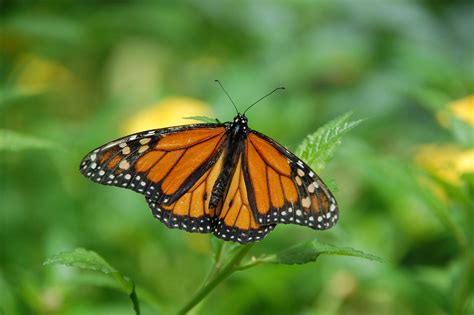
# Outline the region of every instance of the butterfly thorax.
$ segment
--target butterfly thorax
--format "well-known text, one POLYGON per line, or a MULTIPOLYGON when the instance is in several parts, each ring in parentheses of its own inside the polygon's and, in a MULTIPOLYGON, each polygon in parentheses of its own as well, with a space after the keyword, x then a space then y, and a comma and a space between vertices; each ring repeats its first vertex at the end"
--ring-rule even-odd
POLYGON ((214 209, 220 208, 220 204, 227 190, 234 171, 242 152, 244 149, 245 139, 249 131, 247 124, 247 119, 244 115, 238 114, 231 123, 227 123, 227 127, 229 130, 229 135, 226 146, 223 153, 224 155, 224 164, 222 172, 219 175, 214 185, 209 203, 209 208, 214 209))

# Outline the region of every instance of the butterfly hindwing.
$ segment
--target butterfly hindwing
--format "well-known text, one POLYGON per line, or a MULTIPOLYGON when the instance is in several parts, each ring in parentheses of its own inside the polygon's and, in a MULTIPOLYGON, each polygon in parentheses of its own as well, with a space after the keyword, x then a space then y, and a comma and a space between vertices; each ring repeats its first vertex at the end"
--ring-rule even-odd
POLYGON ((230 180, 228 188, 218 213, 216 227, 214 231, 214 235, 224 240, 236 241, 240 243, 247 243, 253 241, 262 239, 274 228, 274 224, 264 226, 256 222, 248 197, 248 189, 245 181, 243 167, 244 163, 243 158, 243 154, 241 154, 230 180))
POLYGON ((105 185, 112 185, 131 189, 161 203, 172 204, 194 185, 197 180, 216 162, 226 139, 226 130, 222 125, 212 124, 198 124, 172 128, 168 128, 146 131, 122 138, 109 143, 90 152, 83 160, 80 167, 82 173, 92 180, 105 185))
POLYGON ((246 151, 247 157, 246 174, 248 183, 251 188, 250 201, 255 212, 256 221, 263 225, 279 223, 289 223, 308 226, 314 229, 328 229, 336 223, 338 218, 338 211, 335 199, 329 190, 319 177, 308 166, 289 151, 271 139, 255 131, 251 131, 247 138, 246 151))
POLYGON ((213 229, 215 220, 215 209, 209 208, 209 202, 213 187, 223 167, 223 161, 224 155, 221 153, 217 158, 216 162, 196 181, 192 187, 188 190, 178 199, 170 205, 166 205, 149 197, 146 198, 154 216, 168 227, 181 229, 189 232, 204 233, 209 233, 213 229))

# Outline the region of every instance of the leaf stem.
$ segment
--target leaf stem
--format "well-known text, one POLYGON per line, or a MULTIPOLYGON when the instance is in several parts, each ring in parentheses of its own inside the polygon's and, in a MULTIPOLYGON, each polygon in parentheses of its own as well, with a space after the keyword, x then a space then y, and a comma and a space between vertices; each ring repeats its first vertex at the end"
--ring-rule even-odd
MULTIPOLYGON (((184 315, 193 308, 207 296, 217 285, 236 271, 238 266, 240 262, 251 248, 254 245, 252 244, 242 246, 222 269, 212 274, 210 278, 193 296, 177 313, 179 315, 184 315)), ((217 266, 217 259, 216 264, 217 266)))
POLYGON ((136 315, 140 315, 140 308, 138 299, 135 288, 135 284, 133 282, 133 287, 132 291, 129 295, 133 305, 134 310, 136 315))
MULTIPOLYGON (((226 243, 223 241, 221 241, 218 246, 216 251, 215 258, 215 262, 213 266, 212 272, 214 273, 219 271, 222 266, 222 259, 225 248, 226 243)), ((209 275, 212 276, 212 273, 209 275)))

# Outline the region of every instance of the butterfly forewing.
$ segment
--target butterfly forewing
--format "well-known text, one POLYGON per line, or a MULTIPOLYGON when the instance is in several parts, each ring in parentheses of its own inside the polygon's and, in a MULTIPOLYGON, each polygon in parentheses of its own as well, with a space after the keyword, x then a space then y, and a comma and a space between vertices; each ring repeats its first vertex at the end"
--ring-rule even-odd
POLYGON ((226 131, 223 126, 212 124, 199 124, 173 128, 169 128, 146 131, 116 140, 96 149, 88 154, 81 163, 81 172, 88 178, 102 184, 128 188, 143 194, 152 199, 167 204, 171 204, 188 191, 210 167, 216 163, 226 139, 226 131))

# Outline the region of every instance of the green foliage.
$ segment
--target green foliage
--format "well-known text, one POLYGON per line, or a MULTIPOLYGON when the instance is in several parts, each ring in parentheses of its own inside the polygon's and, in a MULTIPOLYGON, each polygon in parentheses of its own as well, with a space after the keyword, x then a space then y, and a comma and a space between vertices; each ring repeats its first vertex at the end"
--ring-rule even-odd
MULTIPOLYGON (((142 314, 169 314, 201 301, 192 314, 271 314, 443 314, 474 315, 474 214, 474 176, 469 159, 473 135, 468 106, 463 117, 450 106, 474 92, 474 5, 465 1, 372 1, 370 5, 352 1, 258 1, 223 2, 97 1, 49 1, 29 5, 24 1, 2 1, 0 5, 0 237, 4 241, 0 247, 0 314, 131 314, 131 308, 122 283, 110 274, 66 268, 39 268, 46 257, 79 246, 95 249, 121 273, 133 276, 142 314), (331 188, 337 183, 340 218, 336 226, 326 232, 281 224, 263 241, 251 247, 222 242, 213 237, 170 230, 153 220, 143 196, 129 191, 97 185, 84 179, 77 170, 80 159, 88 152, 103 143, 133 132, 131 121, 141 113, 157 107, 157 117, 146 117, 160 127, 190 115, 230 118, 236 113, 224 93, 214 84, 216 76, 222 80, 240 109, 276 86, 286 85, 287 91, 263 100, 248 113, 250 126, 289 147, 296 148, 309 133, 299 152, 331 188), (349 246, 383 257, 387 264, 335 256, 296 266, 256 263, 261 259, 298 246, 301 250, 286 257, 314 257, 327 245, 320 245, 313 253, 307 241, 316 239, 322 244, 335 244, 334 253, 349 246), (341 113, 351 112, 370 119, 343 139, 335 155, 322 132, 318 135, 313 132, 341 113), (197 100, 202 111, 190 104, 191 111, 161 106, 169 96, 197 100), (321 174, 319 162, 332 159, 321 174)), ((328 139, 339 134, 344 121, 337 130, 328 128, 328 139)), ((347 128, 357 119, 346 117, 347 128)), ((213 118, 197 120, 214 123, 213 118)))
POLYGON ((62 265, 100 272, 111 276, 120 284, 123 289, 129 296, 132 302, 136 314, 139 315, 140 311, 138 299, 135 289, 134 281, 123 275, 113 267, 103 258, 95 252, 81 248, 77 248, 72 251, 60 253, 49 258, 44 263, 44 265, 62 265))
POLYGON ((362 251, 353 249, 348 247, 340 247, 322 243, 317 240, 312 241, 304 242, 282 251, 275 254, 267 254, 260 258, 256 259, 256 262, 280 264, 290 265, 297 264, 304 264, 314 262, 322 255, 332 255, 351 256, 381 262, 384 260, 376 256, 362 252, 362 251))
POLYGON ((203 116, 191 116, 187 117, 184 117, 184 119, 187 119, 200 121, 206 123, 216 123, 217 121, 214 117, 214 119, 209 117, 203 116))
POLYGON ((44 265, 49 265, 56 264, 63 265, 101 272, 105 274, 113 275, 118 274, 118 271, 114 268, 98 254, 92 251, 86 250, 82 248, 78 248, 70 252, 66 252, 60 253, 49 258, 44 262, 44 265))
MULTIPOLYGON (((250 268, 261 263, 268 263, 289 265, 315 262, 320 255, 333 255, 352 256, 371 260, 382 261, 377 257, 351 248, 335 246, 321 243, 315 240, 298 244, 286 250, 274 254, 268 253, 257 259, 253 259, 248 263, 242 264, 240 263, 252 245, 241 246, 236 244, 230 245, 225 252, 224 242, 219 240, 212 240, 211 244, 215 253, 214 257, 215 263, 211 272, 201 288, 192 298, 189 302, 185 304, 178 314, 185 314, 200 302, 221 282, 236 271, 250 268), (228 262, 221 266, 227 258, 228 262)), ((61 253, 48 259, 44 264, 60 264, 98 271, 111 275, 124 286, 125 291, 130 294, 135 309, 138 315, 139 311, 138 300, 135 291, 135 286, 132 281, 123 276, 100 256, 96 253, 82 249, 77 249, 72 252, 61 253)), ((318 163, 322 167, 333 153, 343 135, 359 122, 345 123, 350 115, 347 114, 323 127, 315 133, 316 144, 309 137, 305 139, 306 151, 315 155, 327 157, 318 163), (308 147, 317 144, 317 148, 312 149, 308 147), (318 139, 325 135, 325 139, 318 139)), ((189 119, 209 119, 195 116, 189 119)))
POLYGON ((53 142, 21 134, 10 130, 0 129, 0 151, 19 151, 31 149, 56 149, 60 147, 53 142))
POLYGON ((348 121, 353 112, 349 112, 333 120, 321 127, 315 132, 307 136, 297 149, 296 154, 316 171, 319 172, 323 169, 324 165, 332 158, 336 147, 341 143, 341 138, 348 132, 359 124, 364 120, 348 121))

